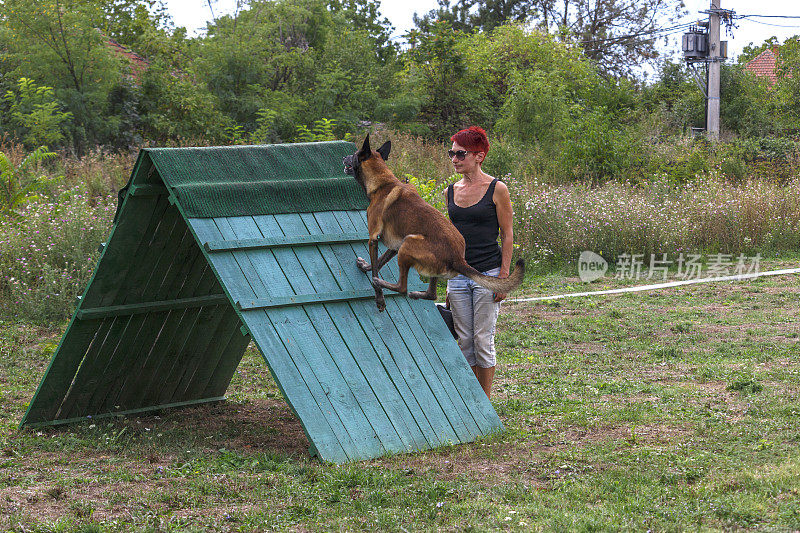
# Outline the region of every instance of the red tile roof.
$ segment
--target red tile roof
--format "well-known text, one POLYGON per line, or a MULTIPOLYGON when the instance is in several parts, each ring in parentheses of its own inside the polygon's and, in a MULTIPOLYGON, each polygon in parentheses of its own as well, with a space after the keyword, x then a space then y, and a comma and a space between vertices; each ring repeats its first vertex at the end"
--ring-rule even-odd
POLYGON ((141 56, 130 50, 114 40, 107 37, 109 48, 119 56, 128 61, 130 66, 130 72, 134 80, 138 82, 141 75, 149 66, 149 61, 141 56))
POLYGON ((745 68, 756 75, 768 78, 771 85, 774 85, 777 81, 776 66, 776 62, 778 54, 778 50, 777 47, 765 50, 753 59, 745 64, 745 68))

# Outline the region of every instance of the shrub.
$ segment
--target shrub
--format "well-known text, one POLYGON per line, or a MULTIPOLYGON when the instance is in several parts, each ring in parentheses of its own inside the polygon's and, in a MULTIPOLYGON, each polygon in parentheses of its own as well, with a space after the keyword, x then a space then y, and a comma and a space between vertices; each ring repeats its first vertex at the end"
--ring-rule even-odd
POLYGON ((54 200, 32 202, 22 208, 18 217, 0 219, 0 294, 3 312, 11 317, 45 323, 67 319, 74 308, 74 301, 88 281, 98 257, 98 246, 107 236, 115 209, 115 197, 109 196, 98 199, 88 196, 83 189, 78 187, 62 191, 54 200))

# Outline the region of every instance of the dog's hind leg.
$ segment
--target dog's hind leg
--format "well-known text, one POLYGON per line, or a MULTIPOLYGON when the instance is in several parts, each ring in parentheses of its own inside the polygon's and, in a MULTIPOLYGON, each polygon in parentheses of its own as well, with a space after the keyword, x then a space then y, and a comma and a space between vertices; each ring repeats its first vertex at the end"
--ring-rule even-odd
POLYGON ((420 299, 435 300, 437 295, 437 277, 431 277, 427 291, 412 291, 408 292, 408 296, 413 299, 420 299))
POLYGON ((414 264, 414 258, 415 246, 423 237, 415 235, 409 235, 404 240, 398 251, 398 263, 399 271, 398 282, 393 284, 381 279, 377 276, 377 272, 373 272, 373 284, 403 294, 407 294, 407 283, 409 270, 414 264))
MULTIPOLYGON (((376 271, 378 271, 390 261, 397 253, 397 250, 389 249, 378 258, 376 271)), ((367 272, 372 270, 372 265, 368 263, 362 257, 358 257, 356 263, 359 269, 363 272, 367 272)))
MULTIPOLYGON (((375 292, 376 305, 379 311, 384 311, 386 306, 385 304, 385 300, 380 283, 376 283, 376 280, 383 281, 378 278, 379 268, 373 270, 372 284, 375 292)), ((377 254, 378 248, 378 240, 371 238, 369 242, 369 248, 371 264, 376 266, 380 264, 377 254)))

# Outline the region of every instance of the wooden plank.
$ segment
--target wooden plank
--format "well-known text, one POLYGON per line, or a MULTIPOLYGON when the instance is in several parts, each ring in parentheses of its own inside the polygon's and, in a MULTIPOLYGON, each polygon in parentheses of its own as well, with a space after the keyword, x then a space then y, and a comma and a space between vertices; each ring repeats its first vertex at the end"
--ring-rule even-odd
MULTIPOLYGON (((249 334, 243 336, 237 327, 231 334, 216 367, 212 368, 209 376, 204 375, 205 369, 201 368, 194 379, 197 389, 204 385, 200 397, 207 397, 224 395, 237 368, 252 338, 249 334)), ((241 323, 239 317, 235 314, 237 325, 241 323)))
POLYGON ((325 243, 344 243, 366 241, 368 240, 368 235, 361 233, 341 233, 343 234, 320 235, 285 235, 280 237, 264 238, 241 239, 222 241, 205 242, 204 247, 207 252, 231 251, 261 249, 276 247, 315 245, 325 243))
MULTIPOLYGON (((481 389, 449 332, 444 327, 438 312, 431 302, 407 299, 396 300, 402 312, 401 319, 406 321, 407 330, 414 336, 406 338, 411 342, 412 337, 422 348, 423 353, 427 354, 427 364, 431 365, 448 395, 452 404, 465 424, 474 435, 486 434, 496 430, 496 424, 490 421, 499 419, 481 389), (415 313, 410 311, 412 307, 419 310, 427 306, 431 308, 425 312, 426 322, 421 324, 415 313), (433 334, 439 342, 431 342, 429 336, 433 334), (449 346, 451 349, 448 354, 444 349, 449 346), (452 350, 454 344, 457 351, 452 350), (479 391, 482 397, 475 392, 479 391)), ((419 279, 418 275, 409 273, 409 290, 427 290, 427 284, 419 279)), ((366 225, 366 214, 362 212, 351 213, 351 218, 360 219, 366 225)), ((396 275, 397 263, 392 261, 388 266, 394 278, 396 275)))
MULTIPOLYGON (((352 458, 346 454, 340 441, 345 441, 348 448, 352 448, 352 441, 339 420, 329 415, 333 412, 333 408, 316 380, 311 380, 307 383, 303 376, 306 366, 298 365, 290 355, 287 345, 291 341, 278 333, 274 325, 264 311, 244 312, 243 318, 287 402, 298 415, 309 440, 326 461, 343 462, 352 458)), ((239 284, 244 276, 232 253, 214 254, 211 260, 219 276, 225 284, 239 284), (239 279, 234 279, 234 274, 237 270, 239 279)), ((204 219, 190 219, 189 222, 200 242, 223 239, 215 223, 204 219)), ((248 294, 243 288, 233 291, 232 296, 243 297, 248 294)))
MULTIPOLYGON (((414 315, 418 322, 412 322, 411 326, 417 331, 416 323, 425 330, 440 363, 446 370, 450 378, 473 414, 476 422, 485 435, 502 429, 502 424, 494 409, 466 363, 462 365, 463 355, 447 329, 441 326, 441 318, 434 306, 423 300, 416 301, 408 299, 405 303, 413 310, 413 314, 406 314, 407 319, 414 315)), ((409 276, 409 290, 426 290, 428 286, 416 276, 409 276), (419 283, 419 288, 412 288, 412 280, 414 285, 419 283)), ((366 212, 351 212, 351 218, 362 220, 366 225, 366 212)), ((388 266, 393 278, 396 274, 397 262, 391 262, 388 266)), ((436 361, 431 357, 431 362, 435 365, 436 361)))
MULTIPOLYGON (((436 395, 440 385, 436 384, 435 377, 432 381, 422 372, 403 341, 403 334, 388 317, 387 312, 379 313, 373 304, 369 304, 361 313, 356 313, 359 321, 377 352, 383 355, 383 359, 388 366, 390 359, 397 365, 416 401, 420 405, 426 421, 419 426, 424 431, 429 426, 434 435, 426 434, 427 440, 436 442, 435 446, 459 442, 458 435, 449 420, 436 395)), ((335 213, 341 225, 351 224, 360 230, 358 223, 363 227, 365 223, 358 212, 335 213)), ((353 244, 354 254, 364 256, 367 246, 353 244)), ((387 303, 387 309, 395 305, 392 298, 387 303)))
POLYGON ((163 220, 168 214, 169 203, 162 197, 144 197, 140 199, 134 198, 135 202, 127 203, 125 216, 120 216, 119 223, 120 227, 117 231, 120 235, 120 241, 111 238, 98 266, 97 277, 93 280, 89 291, 82 301, 82 306, 91 307, 101 307, 126 303, 127 290, 133 284, 142 282, 141 259, 148 248, 153 237, 159 227, 168 223, 174 224, 175 220, 167 221, 163 220))
MULTIPOLYGON (((354 314, 352 307, 348 305, 327 306, 327 310, 346 345, 358 370, 364 377, 400 438, 409 449, 420 450, 431 447, 414 420, 400 390, 394 385, 390 371, 386 369, 361 328, 354 314)), ((351 288, 366 283, 358 270, 354 267, 355 257, 350 246, 320 245, 319 250, 332 272, 351 288), (346 252, 343 258, 340 252, 346 252)), ((332 213, 301 214, 304 223, 311 233, 324 232, 334 233, 341 230, 332 213)))
POLYGON ((226 313, 226 306, 204 307, 200 312, 198 318, 178 356, 173 367, 160 391, 157 403, 171 403, 184 400, 185 388, 189 386, 198 367, 205 364, 215 367, 227 343, 222 344, 217 341, 219 337, 228 338, 232 329, 238 329, 238 318, 234 321, 230 321, 230 315, 226 313))
POLYGON ((229 303, 227 296, 223 294, 214 294, 212 295, 170 300, 147 302, 132 304, 84 309, 79 309, 75 315, 80 319, 96 319, 109 317, 150 313, 158 311, 162 311, 195 307, 202 307, 212 305, 219 305, 225 303, 229 303))
MULTIPOLYGON (((240 301, 236 302, 237 308, 241 310, 266 309, 273 308, 294 306, 308 304, 316 304, 340 302, 344 302, 352 300, 374 298, 374 289, 362 289, 360 290, 349 290, 330 292, 324 292, 305 294, 299 294, 290 296, 240 301)), ((402 296, 397 293, 386 293, 386 297, 398 296, 402 296)))
MULTIPOLYGON (((354 414, 347 409, 357 402, 352 392, 346 385, 342 375, 335 371, 330 356, 327 352, 323 335, 317 333, 312 319, 301 309, 285 309, 275 313, 268 314, 280 334, 294 341, 295 351, 289 350, 297 364, 305 366, 304 376, 308 382, 315 378, 326 395, 329 402, 353 444, 353 449, 344 448, 350 457, 371 457, 385 452, 385 448, 363 412, 354 414)), ((217 220, 223 236, 227 238, 247 238, 254 229, 251 224, 238 218, 217 220)), ((241 263, 247 263, 251 269, 247 273, 248 278, 256 277, 261 280, 258 273, 262 268, 257 262, 265 256, 264 251, 250 251, 244 250, 233 253, 241 263)), ((280 267, 294 272, 295 283, 301 284, 310 282, 304 276, 305 272, 314 270, 314 265, 289 265, 279 260, 280 267)), ((273 250, 273 257, 281 255, 294 256, 290 249, 281 248, 273 250)), ((273 227, 274 233, 269 234, 259 230, 267 237, 279 236, 278 229, 273 227)), ((304 290, 310 290, 314 287, 307 286, 304 290)))
MULTIPOLYGON (((403 426, 396 428, 375 393, 372 382, 360 368, 346 340, 345 326, 332 318, 342 313, 351 314, 351 308, 345 303, 327 303, 321 306, 317 304, 306 306, 306 311, 325 346, 328 354, 341 374, 367 420, 374 430, 386 451, 411 451, 413 447, 409 439, 401 437, 401 433, 406 436, 407 431, 403 426)), ((316 247, 299 247, 294 250, 300 264, 305 268, 312 264, 317 265, 316 271, 320 272, 313 290, 321 292, 338 286, 347 289, 353 288, 350 282, 342 273, 337 260, 327 260, 321 250, 330 251, 330 244, 316 247)), ((287 234, 300 235, 313 232, 317 237, 322 232, 311 216, 305 221, 303 215, 286 218, 282 223, 282 229, 287 234)), ((389 377, 385 376, 370 376, 377 382, 384 381, 389 377)))
POLYGON ((103 338, 99 339, 97 345, 93 344, 83 361, 64 400, 58 418, 67 418, 92 414, 88 409, 91 400, 104 378, 102 370, 119 345, 122 336, 134 317, 116 317, 107 319, 111 323, 103 338))
MULTIPOLYGON (((167 361, 165 354, 169 346, 186 316, 185 310, 173 310, 166 313, 153 313, 154 322, 162 324, 149 346, 141 345, 142 355, 139 356, 140 365, 121 386, 119 404, 143 409, 147 389, 154 385, 158 387, 163 386, 165 380, 172 361, 167 361)), ((190 235, 196 254, 186 262, 186 270, 181 269, 176 274, 175 282, 169 283, 164 294, 168 297, 177 299, 194 298, 209 292, 220 294, 222 290, 199 247, 194 241, 194 235, 190 235)))
POLYGON ((133 184, 128 191, 128 195, 137 197, 148 196, 161 196, 169 194, 165 185, 145 184, 133 184))
POLYGON ((98 333, 102 321, 77 321, 74 316, 57 348, 22 420, 21 425, 25 426, 50 420, 55 416, 83 359, 93 340, 98 333))
MULTIPOLYGON (((433 428, 422 406, 428 404, 429 391, 423 388, 415 391, 416 383, 411 381, 415 374, 407 376, 400 369, 386 345, 381 339, 366 338, 366 331, 375 336, 375 331, 369 326, 365 327, 359 319, 359 326, 361 331, 374 350, 382 364, 389 374, 393 385, 400 393, 416 426, 422 434, 430 447, 435 447, 446 443, 433 428), (417 395, 421 396, 418 401, 417 395)), ((339 256, 344 270, 354 283, 363 283, 369 285, 368 277, 355 266, 355 258, 358 254, 353 246, 340 247, 336 246, 335 251, 339 256)), ((366 301, 354 301, 349 304, 357 317, 364 317, 376 311, 374 303, 366 301)), ((331 212, 333 219, 343 230, 355 230, 356 226, 347 212, 331 212)), ((414 425, 410 421, 407 425, 410 427, 414 425)), ((333 220, 328 223, 333 224, 333 220)))
MULTIPOLYGON (((152 344, 154 338, 161 325, 154 322, 159 318, 151 315, 134 314, 123 332, 113 351, 107 351, 104 357, 98 357, 94 365, 94 371, 100 375, 95 385, 91 387, 92 393, 84 407, 85 412, 76 412, 77 415, 101 413, 122 410, 123 406, 115 403, 124 382, 130 375, 130 371, 136 364, 142 345, 152 344)), ((172 260, 180 240, 186 229, 179 212, 174 207, 165 211, 161 221, 152 234, 144 236, 139 245, 139 252, 135 256, 138 267, 130 272, 124 279, 117 301, 122 305, 147 301, 157 295, 151 287, 160 285, 168 265, 172 260)))
POLYGON ((474 416, 471 412, 470 406, 464 400, 460 392, 444 367, 435 349, 428 338, 425 330, 421 329, 410 308, 408 299, 399 297, 396 301, 396 310, 390 310, 392 320, 409 332, 404 338, 409 351, 415 355, 418 365, 425 374, 437 377, 446 399, 440 397, 440 402, 447 405, 446 412, 453 423, 457 425, 462 442, 470 442, 484 433, 481 427, 486 425, 482 415, 474 416))
POLYGON ((28 424, 28 426, 33 428, 69 424, 84 421, 88 419, 94 420, 112 417, 118 417, 158 410, 162 410, 223 401, 225 397, 217 397, 213 398, 205 398, 201 400, 189 401, 172 404, 161 405, 137 409, 131 409, 123 411, 111 413, 104 413, 96 415, 74 417, 72 418, 54 420, 28 424))
MULTIPOLYGON (((452 383, 446 375, 431 365, 430 356, 436 356, 429 344, 424 346, 430 350, 425 351, 416 338, 418 330, 410 326, 406 320, 404 308, 399 307, 404 301, 406 297, 397 299, 396 305, 386 311, 387 317, 378 318, 394 325, 403 340, 406 349, 427 381, 458 437, 460 442, 472 442, 480 433, 477 426, 457 391, 453 390, 452 383)), ((350 215, 354 222, 366 224, 366 215, 361 212, 351 212, 350 215)), ((421 281, 413 269, 409 274, 409 290, 411 290, 415 282, 421 285, 421 281)), ((393 278, 397 276, 397 266, 396 261, 392 261, 387 267, 393 278)), ((353 248, 362 253, 368 253, 367 249, 362 245, 355 244, 353 248)))
POLYGON ((425 337, 429 340, 437 355, 440 363, 447 373, 469 408, 484 435, 498 431, 502 429, 502 423, 500 419, 471 370, 467 364, 460 349, 447 328, 436 319, 442 320, 439 312, 432 303, 419 300, 405 302, 409 309, 407 317, 416 319, 420 331, 424 331, 425 337))

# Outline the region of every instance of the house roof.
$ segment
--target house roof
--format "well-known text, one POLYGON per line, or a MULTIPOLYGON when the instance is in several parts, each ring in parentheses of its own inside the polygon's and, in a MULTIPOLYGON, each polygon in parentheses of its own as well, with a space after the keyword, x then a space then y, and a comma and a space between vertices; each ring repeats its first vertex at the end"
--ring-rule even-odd
POLYGON ((776 62, 778 55, 778 49, 776 47, 766 49, 750 61, 745 64, 745 69, 758 76, 767 78, 772 86, 778 81, 776 70, 776 62))
POLYGON ((149 67, 149 61, 145 58, 127 48, 108 36, 107 39, 109 48, 119 56, 127 60, 130 66, 131 74, 137 82, 140 78, 141 74, 149 67))

